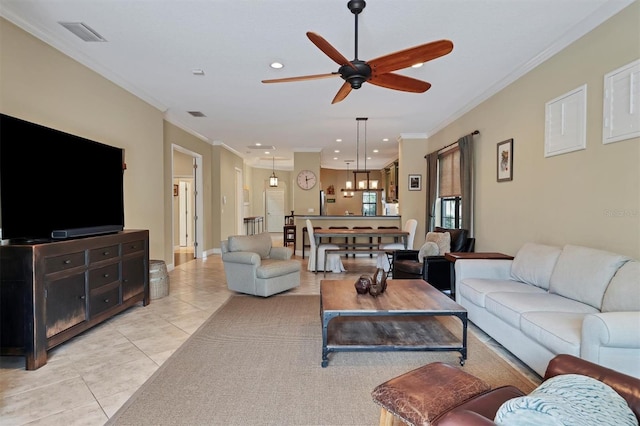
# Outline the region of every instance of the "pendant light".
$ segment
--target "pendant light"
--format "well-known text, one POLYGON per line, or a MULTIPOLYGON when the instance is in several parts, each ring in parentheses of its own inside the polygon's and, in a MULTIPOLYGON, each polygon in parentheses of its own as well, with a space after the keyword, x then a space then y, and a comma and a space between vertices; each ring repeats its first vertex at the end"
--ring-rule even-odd
POLYGON ((349 162, 345 162, 347 163, 347 179, 345 183, 345 188, 343 191, 343 196, 346 198, 352 198, 354 194, 353 189, 353 183, 350 179, 349 174, 349 162))
POLYGON ((269 179, 269 186, 272 187, 278 187, 278 178, 275 173, 275 156, 273 156, 273 171, 271 176, 269 179))

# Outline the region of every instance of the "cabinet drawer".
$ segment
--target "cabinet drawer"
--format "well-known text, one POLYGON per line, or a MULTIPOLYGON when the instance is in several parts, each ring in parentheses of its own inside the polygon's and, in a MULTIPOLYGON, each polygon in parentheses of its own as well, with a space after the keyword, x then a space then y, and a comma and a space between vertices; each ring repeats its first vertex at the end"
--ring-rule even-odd
POLYGON ((139 241, 135 241, 127 242, 122 244, 122 254, 124 255, 140 251, 143 251, 145 246, 143 240, 137 240, 139 241))
POLYGON ((52 257, 45 258, 45 274, 61 271, 69 269, 76 267, 85 265, 85 251, 79 251, 81 252, 69 253, 64 255, 52 257))
POLYGON ((119 263, 115 263, 104 267, 94 269, 89 271, 89 289, 93 290, 98 288, 106 284, 111 283, 115 281, 119 281, 119 263))
POLYGON ((90 303, 89 307, 90 317, 93 318, 98 314, 108 309, 116 306, 120 304, 119 295, 120 297, 120 290, 119 283, 114 283, 100 289, 92 291, 90 295, 90 303))
POLYGON ((90 250, 89 258, 89 262, 92 263, 98 262, 102 260, 113 258, 119 256, 119 245, 116 244, 112 246, 104 247, 93 249, 90 250))

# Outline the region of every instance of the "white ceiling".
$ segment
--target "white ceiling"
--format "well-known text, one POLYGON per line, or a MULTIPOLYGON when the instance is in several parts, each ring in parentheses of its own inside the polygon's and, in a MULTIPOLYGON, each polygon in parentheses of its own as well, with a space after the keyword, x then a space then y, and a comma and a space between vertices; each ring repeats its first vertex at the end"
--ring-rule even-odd
MULTIPOLYGON (((450 39, 455 47, 450 54, 426 63, 421 69, 404 69, 398 73, 432 83, 431 89, 421 94, 401 92, 367 84, 336 105, 330 103, 343 82, 339 77, 299 82, 264 84, 260 80, 335 72, 339 67, 305 37, 308 30, 319 34, 347 58, 355 60, 354 17, 343 0, 1 0, 0 15, 165 112, 166 120, 213 143, 221 143, 237 152, 252 166, 271 168, 274 157, 276 169, 292 169, 294 152, 321 152, 322 168, 346 169, 345 160, 356 160, 356 117, 366 117, 367 169, 380 169, 397 158, 397 140, 401 137, 428 137, 604 21, 635 0, 370 0, 359 19, 358 59, 367 60, 439 39, 450 39), (57 22, 83 22, 104 37, 108 42, 83 42, 57 22), (248 147, 258 143, 276 148, 268 154, 248 147), (285 63, 283 70, 273 70, 268 65, 275 60, 285 63), (187 111, 201 111, 206 118, 193 118, 187 111), (205 76, 193 76, 192 69, 203 69, 205 76)), ((360 127, 359 168, 364 169, 365 126, 360 127)))

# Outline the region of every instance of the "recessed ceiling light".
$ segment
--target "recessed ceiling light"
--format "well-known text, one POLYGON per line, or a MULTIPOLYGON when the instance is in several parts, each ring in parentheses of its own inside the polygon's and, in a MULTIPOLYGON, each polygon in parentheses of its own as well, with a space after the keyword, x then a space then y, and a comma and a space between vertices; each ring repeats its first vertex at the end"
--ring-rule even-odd
POLYGON ((336 139, 336 142, 342 142, 342 139, 336 139))
POLYGON ((423 66, 425 64, 423 63, 418 63, 411 66, 413 68, 419 68, 423 66))
POLYGON ((338 157, 333 157, 333 160, 338 160, 338 157))
POLYGON ((265 151, 264 154, 268 155, 271 153, 269 151, 265 151))
POLYGON ((334 150, 334 153, 340 153, 340 150, 334 150))
POLYGON ((259 143, 254 144, 257 146, 261 146, 263 144, 259 143))
POLYGON ((200 76, 204 76, 205 74, 204 70, 202 69, 192 69, 192 74, 195 75, 200 76))
POLYGON ((275 61, 270 64, 270 67, 274 69, 282 69, 284 66, 285 65, 280 62, 275 61))
POLYGON ((383 138, 383 142, 386 142, 390 140, 387 138, 383 138))
POLYGON ((376 153, 380 152, 379 151, 378 149, 375 149, 371 152, 376 153))

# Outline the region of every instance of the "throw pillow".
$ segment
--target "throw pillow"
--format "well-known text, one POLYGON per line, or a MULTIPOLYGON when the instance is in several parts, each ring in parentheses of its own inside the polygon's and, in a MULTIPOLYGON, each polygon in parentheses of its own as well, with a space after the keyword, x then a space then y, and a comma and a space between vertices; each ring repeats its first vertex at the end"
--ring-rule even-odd
POLYGON ((494 421, 500 426, 532 426, 536 425, 569 426, 637 426, 638 422, 634 414, 624 399, 609 386, 591 377, 575 374, 567 374, 554 377, 544 382, 528 395, 512 399, 503 403, 496 414, 494 421))
POLYGON ((419 250, 418 257, 420 263, 424 263, 423 262, 424 257, 431 256, 435 256, 439 255, 439 248, 437 244, 433 242, 427 240, 419 250))
POLYGON ((426 242, 433 242, 437 244, 439 248, 439 255, 443 255, 446 253, 450 252, 451 236, 449 232, 443 232, 445 233, 437 232, 428 232, 426 236, 426 242))

